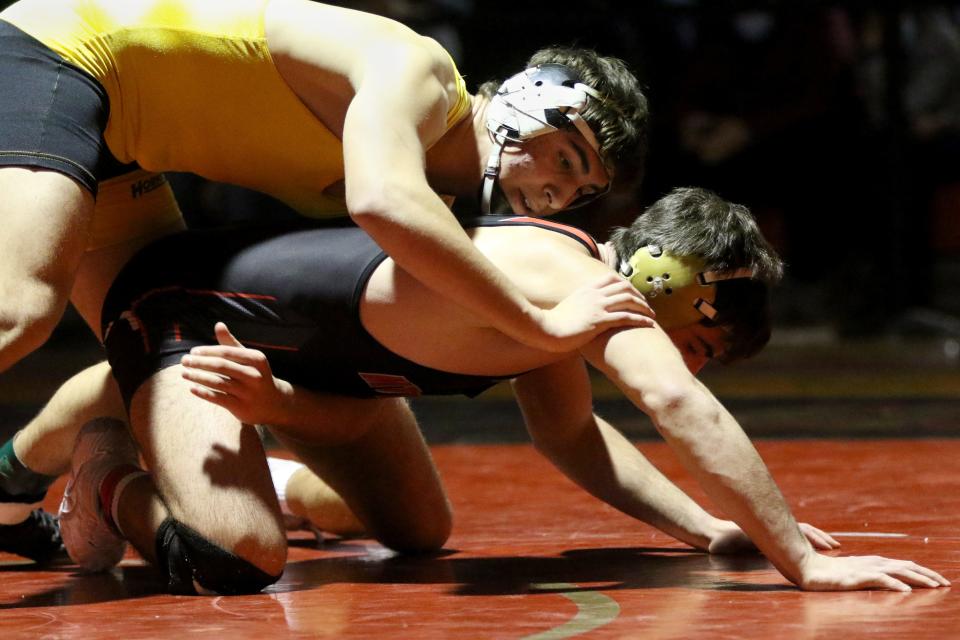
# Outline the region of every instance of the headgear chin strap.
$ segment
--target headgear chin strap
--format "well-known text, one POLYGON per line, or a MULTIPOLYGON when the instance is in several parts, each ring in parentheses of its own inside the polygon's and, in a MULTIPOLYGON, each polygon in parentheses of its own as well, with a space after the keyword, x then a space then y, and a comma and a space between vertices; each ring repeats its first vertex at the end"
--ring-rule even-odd
MULTIPOLYGON (((593 150, 600 154, 599 144, 594 133, 580 115, 590 99, 602 100, 601 94, 594 89, 580 82, 574 70, 563 64, 547 63, 526 70, 513 76, 502 83, 488 105, 486 123, 494 143, 485 168, 481 200, 483 213, 490 213, 493 188, 500 171, 501 153, 506 142, 523 142, 539 136, 572 126, 578 130, 593 150)), ((579 198, 569 208, 583 205, 602 194, 593 193, 579 198)))
POLYGON ((657 321, 663 329, 677 328, 699 322, 705 318, 713 320, 718 314, 713 304, 716 297, 716 283, 725 280, 754 277, 751 268, 742 268, 730 271, 707 271, 702 260, 690 257, 669 254, 656 245, 650 245, 636 251, 629 260, 621 260, 619 272, 646 296, 656 315, 657 321))

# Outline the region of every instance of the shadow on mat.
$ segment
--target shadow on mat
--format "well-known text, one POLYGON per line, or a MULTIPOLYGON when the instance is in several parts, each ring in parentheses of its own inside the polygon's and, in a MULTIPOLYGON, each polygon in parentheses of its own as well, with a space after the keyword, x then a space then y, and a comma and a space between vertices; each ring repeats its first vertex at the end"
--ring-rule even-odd
POLYGON ((567 584, 572 586, 564 591, 675 588, 711 590, 766 591, 794 589, 788 584, 757 584, 737 580, 728 574, 771 570, 770 564, 760 554, 715 556, 691 550, 668 548, 605 548, 572 550, 555 557, 507 556, 503 557, 465 558, 445 556, 414 557, 391 555, 378 559, 366 555, 296 561, 288 563, 282 581, 271 588, 271 592, 295 591, 342 583, 427 584, 451 584, 458 595, 515 595, 544 590, 530 585, 567 584), (603 583, 596 587, 577 587, 582 583, 603 583))
MULTIPOLYGON (((560 589, 565 592, 679 588, 702 590, 768 591, 793 589, 787 585, 756 584, 738 581, 728 574, 770 570, 770 564, 761 555, 714 556, 690 550, 670 548, 615 548, 571 550, 555 557, 508 556, 475 558, 456 557, 456 551, 444 550, 434 555, 414 557, 395 555, 379 546, 342 542, 324 546, 327 551, 351 554, 289 562, 280 581, 266 590, 267 595, 316 589, 335 584, 450 584, 453 594, 465 596, 487 596, 547 593, 560 589)), ((38 573, 38 583, 53 578, 58 583, 55 587, 22 596, 11 602, 0 602, 0 610, 42 607, 72 606, 167 595, 155 570, 149 566, 122 566, 106 573, 91 575, 77 574, 74 566, 42 568, 26 564, 4 569, 20 574, 33 571, 38 573)))
MULTIPOLYGON (((139 598, 166 594, 154 568, 147 566, 122 566, 105 573, 93 574, 78 574, 76 566, 69 566, 46 568, 37 568, 35 564, 12 568, 17 572, 33 571, 39 573, 55 573, 56 587, 24 595, 12 602, 0 602, 0 610, 40 607, 72 606, 139 598)), ((43 580, 43 576, 38 576, 38 583, 43 580)), ((13 567, 5 567, 4 572, 8 571, 13 567)))

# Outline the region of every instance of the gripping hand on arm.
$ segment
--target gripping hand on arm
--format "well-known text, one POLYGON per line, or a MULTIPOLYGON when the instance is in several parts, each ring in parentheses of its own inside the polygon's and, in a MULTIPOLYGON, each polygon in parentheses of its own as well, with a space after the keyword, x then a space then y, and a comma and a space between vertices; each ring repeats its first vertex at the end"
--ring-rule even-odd
POLYGON ((622 327, 652 327, 654 323, 654 313, 642 295, 627 281, 615 273, 610 273, 575 290, 552 309, 541 311, 540 326, 549 339, 540 345, 543 350, 561 352, 574 351, 600 333, 610 329, 622 327))

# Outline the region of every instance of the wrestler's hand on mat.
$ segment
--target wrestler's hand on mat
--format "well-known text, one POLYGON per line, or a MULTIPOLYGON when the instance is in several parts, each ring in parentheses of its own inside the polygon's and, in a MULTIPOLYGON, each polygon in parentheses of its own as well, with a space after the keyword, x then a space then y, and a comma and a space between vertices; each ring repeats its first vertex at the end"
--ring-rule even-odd
POLYGON ((286 399, 290 397, 292 386, 285 381, 273 376, 269 362, 263 352, 243 346, 230 332, 225 323, 219 322, 214 327, 219 346, 194 347, 181 361, 183 368, 182 377, 192 383, 190 390, 195 396, 225 408, 244 424, 277 424, 286 399))
MULTIPOLYGON (((757 551, 755 544, 740 528, 735 522, 727 520, 722 520, 711 538, 707 551, 712 554, 733 554, 746 552, 757 551)), ((827 533, 807 523, 798 523, 800 530, 815 549, 828 550, 836 549, 841 546, 839 542, 827 533)))
POLYGON ((805 590, 818 591, 838 591, 868 589, 883 589, 906 592, 911 591, 911 587, 933 588, 950 585, 949 581, 936 572, 910 561, 892 559, 879 556, 854 556, 832 557, 813 552, 808 556, 802 568, 800 580, 798 586, 805 590))
POLYGON ((650 327, 654 325, 655 314, 642 294, 625 279, 612 271, 601 279, 576 289, 553 308, 541 312, 540 325, 548 339, 541 344, 531 344, 548 351, 559 352, 573 351, 587 343, 603 331, 620 327, 650 327))

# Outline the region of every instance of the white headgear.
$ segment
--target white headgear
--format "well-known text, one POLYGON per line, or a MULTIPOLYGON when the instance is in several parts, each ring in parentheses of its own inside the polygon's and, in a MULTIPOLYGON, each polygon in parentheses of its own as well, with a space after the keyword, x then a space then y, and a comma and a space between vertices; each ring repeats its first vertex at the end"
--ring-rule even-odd
MULTIPOLYGON (((571 126, 575 126, 590 146, 600 155, 599 144, 594 133, 580 115, 590 99, 602 100, 601 94, 594 89, 580 82, 574 70, 563 64, 547 63, 526 70, 511 77, 501 84, 488 106, 486 124, 493 137, 494 143, 485 168, 481 202, 484 213, 489 213, 494 183, 499 174, 501 154, 506 141, 521 142, 571 126)), ((585 204, 602 193, 594 193, 580 197, 570 208, 585 204)))

